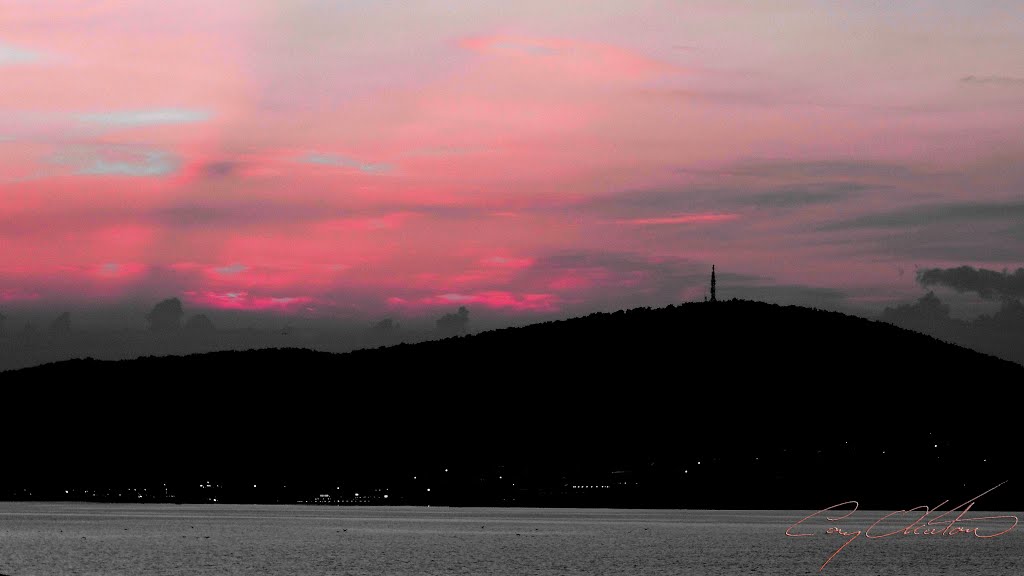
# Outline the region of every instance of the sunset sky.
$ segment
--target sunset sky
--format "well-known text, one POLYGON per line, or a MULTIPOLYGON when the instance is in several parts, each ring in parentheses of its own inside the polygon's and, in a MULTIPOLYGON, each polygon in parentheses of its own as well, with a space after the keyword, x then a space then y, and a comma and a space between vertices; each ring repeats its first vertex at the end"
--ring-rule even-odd
POLYGON ((1024 262, 1024 2, 927 0, 890 2, 609 0, 572 1, 369 0, 3 0, 0 9, 0 308, 100 307, 179 296, 190 309, 250 310, 322 318, 434 317, 459 306, 516 319, 703 298, 712 262, 719 272, 719 295, 870 311, 921 295, 916 268, 962 266, 1015 269, 1024 262))

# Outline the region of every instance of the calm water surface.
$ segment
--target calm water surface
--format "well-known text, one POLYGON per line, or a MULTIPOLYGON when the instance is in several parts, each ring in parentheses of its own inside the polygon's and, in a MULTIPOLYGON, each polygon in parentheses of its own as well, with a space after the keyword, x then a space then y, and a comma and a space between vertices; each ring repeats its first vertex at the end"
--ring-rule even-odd
MULTIPOLYGON (((218 506, 0 503, 0 574, 12 576, 45 575, 357 575, 563 575, 640 574, 652 575, 817 574, 820 566, 845 539, 823 533, 829 524, 808 522, 806 532, 815 532, 815 537, 787 538, 786 528, 807 513, 785 511, 679 511, 518 509, 360 508, 280 506, 218 506)), ((908 537, 854 541, 824 568, 823 575, 1024 575, 1024 531, 1020 526, 1002 537, 984 540, 973 537, 908 537)), ((865 529, 882 513, 861 511, 851 521, 835 523, 846 529, 865 529)))

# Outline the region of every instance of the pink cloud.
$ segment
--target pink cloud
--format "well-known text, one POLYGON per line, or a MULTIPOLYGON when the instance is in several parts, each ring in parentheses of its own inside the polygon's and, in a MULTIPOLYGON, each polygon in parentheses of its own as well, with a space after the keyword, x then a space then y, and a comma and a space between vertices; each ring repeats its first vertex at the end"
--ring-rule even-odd
MULTIPOLYGON (((611 2, 593 11, 528 1, 513 8, 466 7, 458 18, 441 18, 425 4, 359 3, 357 19, 338 3, 300 3, 275 0, 69 2, 56 0, 5 5, 2 43, 7 46, 0 102, 0 266, 6 299, 67 297, 88 301, 129 293, 141 298, 188 290, 199 301, 235 309, 294 309, 303 297, 322 307, 334 294, 359 294, 352 307, 383 307, 386 294, 412 306, 472 305, 528 313, 584 299, 644 293, 654 281, 642 272, 586 263, 545 267, 544 255, 562 252, 657 255, 717 262, 728 269, 808 284, 889 284, 893 258, 870 232, 838 235, 827 243, 814 230, 846 209, 828 201, 791 210, 759 209, 735 213, 728 191, 855 176, 781 171, 728 175, 729 170, 754 158, 775 158, 805 169, 823 157, 886 162, 911 168, 883 181, 885 193, 863 193, 856 210, 881 212, 926 198, 983 202, 1019 191, 1020 106, 1006 90, 966 90, 958 78, 989 73, 969 68, 983 62, 996 73, 1016 65, 1007 46, 923 42, 905 51, 905 39, 868 18, 851 18, 849 30, 833 27, 827 13, 808 8, 808 18, 769 19, 776 7, 709 7, 707 3, 611 2), (724 198, 659 208, 586 213, 587 198, 630 190, 698 191, 719 186, 724 198), (743 235, 724 243, 718 233, 742 217, 743 235), (785 251, 790 258, 782 271, 772 255, 785 251)), ((936 234, 933 244, 962 242, 936 234)))
POLYGON ((100 279, 119 281, 123 282, 130 281, 140 278, 148 270, 148 266, 143 263, 130 263, 108 262, 97 266, 90 271, 92 275, 100 279))
POLYGON ((548 288, 561 292, 578 293, 609 282, 613 277, 613 273, 605 267, 591 267, 589 268, 572 268, 557 272, 557 276, 548 282, 548 288))
POLYGON ((489 267, 518 270, 528 268, 536 261, 532 258, 520 258, 500 256, 493 256, 479 260, 482 265, 489 267))
POLYGON ((246 291, 208 292, 186 291, 185 296, 186 301, 191 304, 202 307, 229 310, 293 312, 297 309, 306 307, 314 301, 310 296, 293 296, 281 297, 253 295, 246 291))
POLYGON ((400 297, 389 297, 386 302, 393 307, 416 310, 442 308, 449 308, 455 305, 478 305, 491 309, 518 312, 550 312, 557 311, 560 300, 556 295, 548 293, 514 293, 506 291, 485 291, 473 293, 449 293, 412 299, 408 299, 400 297))
POLYGON ((704 213, 702 214, 684 214, 671 216, 617 220, 616 223, 631 225, 660 225, 683 224, 700 224, 730 221, 739 218, 739 214, 731 213, 704 213))
POLYGON ((461 46, 471 51, 498 58, 550 69, 559 73, 577 77, 599 79, 636 79, 674 72, 682 72, 681 68, 637 53, 613 44, 552 37, 535 37, 505 34, 467 38, 459 42, 461 46))
POLYGON ((295 290, 308 290, 325 291, 345 278, 344 273, 347 269, 345 265, 337 264, 331 265, 315 263, 296 263, 288 264, 250 266, 235 264, 222 266, 204 267, 202 276, 198 281, 203 287, 213 290, 237 290, 285 292, 295 290))
POLYGON ((19 288, 0 288, 0 302, 20 302, 37 300, 42 296, 38 293, 29 291, 19 288))
POLYGON ((411 219, 418 217, 418 214, 410 212, 397 212, 378 216, 348 218, 332 220, 321 223, 319 227, 331 231, 360 231, 393 230, 401 227, 411 219))

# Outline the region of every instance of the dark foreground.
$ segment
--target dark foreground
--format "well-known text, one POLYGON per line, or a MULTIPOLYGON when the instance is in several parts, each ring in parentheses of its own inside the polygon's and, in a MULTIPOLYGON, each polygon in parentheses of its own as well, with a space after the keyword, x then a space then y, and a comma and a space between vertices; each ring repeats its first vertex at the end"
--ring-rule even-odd
POLYGON ((125 501, 402 504, 728 508, 813 508, 854 498, 873 508, 895 508, 967 498, 1010 480, 978 504, 995 510, 1024 508, 1018 466, 1019 408, 1010 402, 1010 390, 1024 380, 1023 367, 886 324, 830 312, 739 301, 602 314, 440 341, 336 355, 300 350, 260 350, 116 362, 74 361, 0 374, 7 435, 0 498, 125 501))
MULTIPOLYGON (((813 575, 845 539, 825 534, 828 523, 814 520, 800 526, 811 537, 786 537, 787 528, 808 513, 764 510, 726 511, 486 508, 319 508, 288 506, 208 506, 0 503, 0 573, 16 576, 38 574, 57 576, 98 573, 107 576, 218 576, 264 574, 389 575, 399 576, 429 574, 575 576, 600 574, 732 576, 736 574, 813 575)), ((820 572, 829 576, 873 576, 879 574, 955 574, 959 576, 1015 576, 1021 573, 1024 536, 1017 530, 989 540, 970 537, 896 537, 852 542, 820 572)), ((840 524, 846 529, 863 529, 883 514, 863 511, 840 524)), ((989 525, 994 532, 1005 528, 1006 521, 989 525)))

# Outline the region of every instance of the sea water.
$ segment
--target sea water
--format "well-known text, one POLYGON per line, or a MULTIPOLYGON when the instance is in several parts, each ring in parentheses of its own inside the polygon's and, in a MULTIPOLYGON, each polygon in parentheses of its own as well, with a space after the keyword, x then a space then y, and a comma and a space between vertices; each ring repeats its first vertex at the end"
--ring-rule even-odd
POLYGON ((822 569, 822 565, 850 536, 826 533, 831 526, 847 533, 864 529, 882 514, 859 512, 861 519, 832 523, 815 518, 790 531, 812 536, 787 537, 787 529, 810 512, 564 509, 189 505, 132 505, 63 503, 0 503, 0 573, 8 576, 111 575, 427 575, 431 574, 500 575, 659 575, 818 574, 847 575, 1024 575, 1024 533, 1016 529, 996 538, 983 539, 967 533, 954 536, 897 536, 881 539, 855 539, 822 569))

